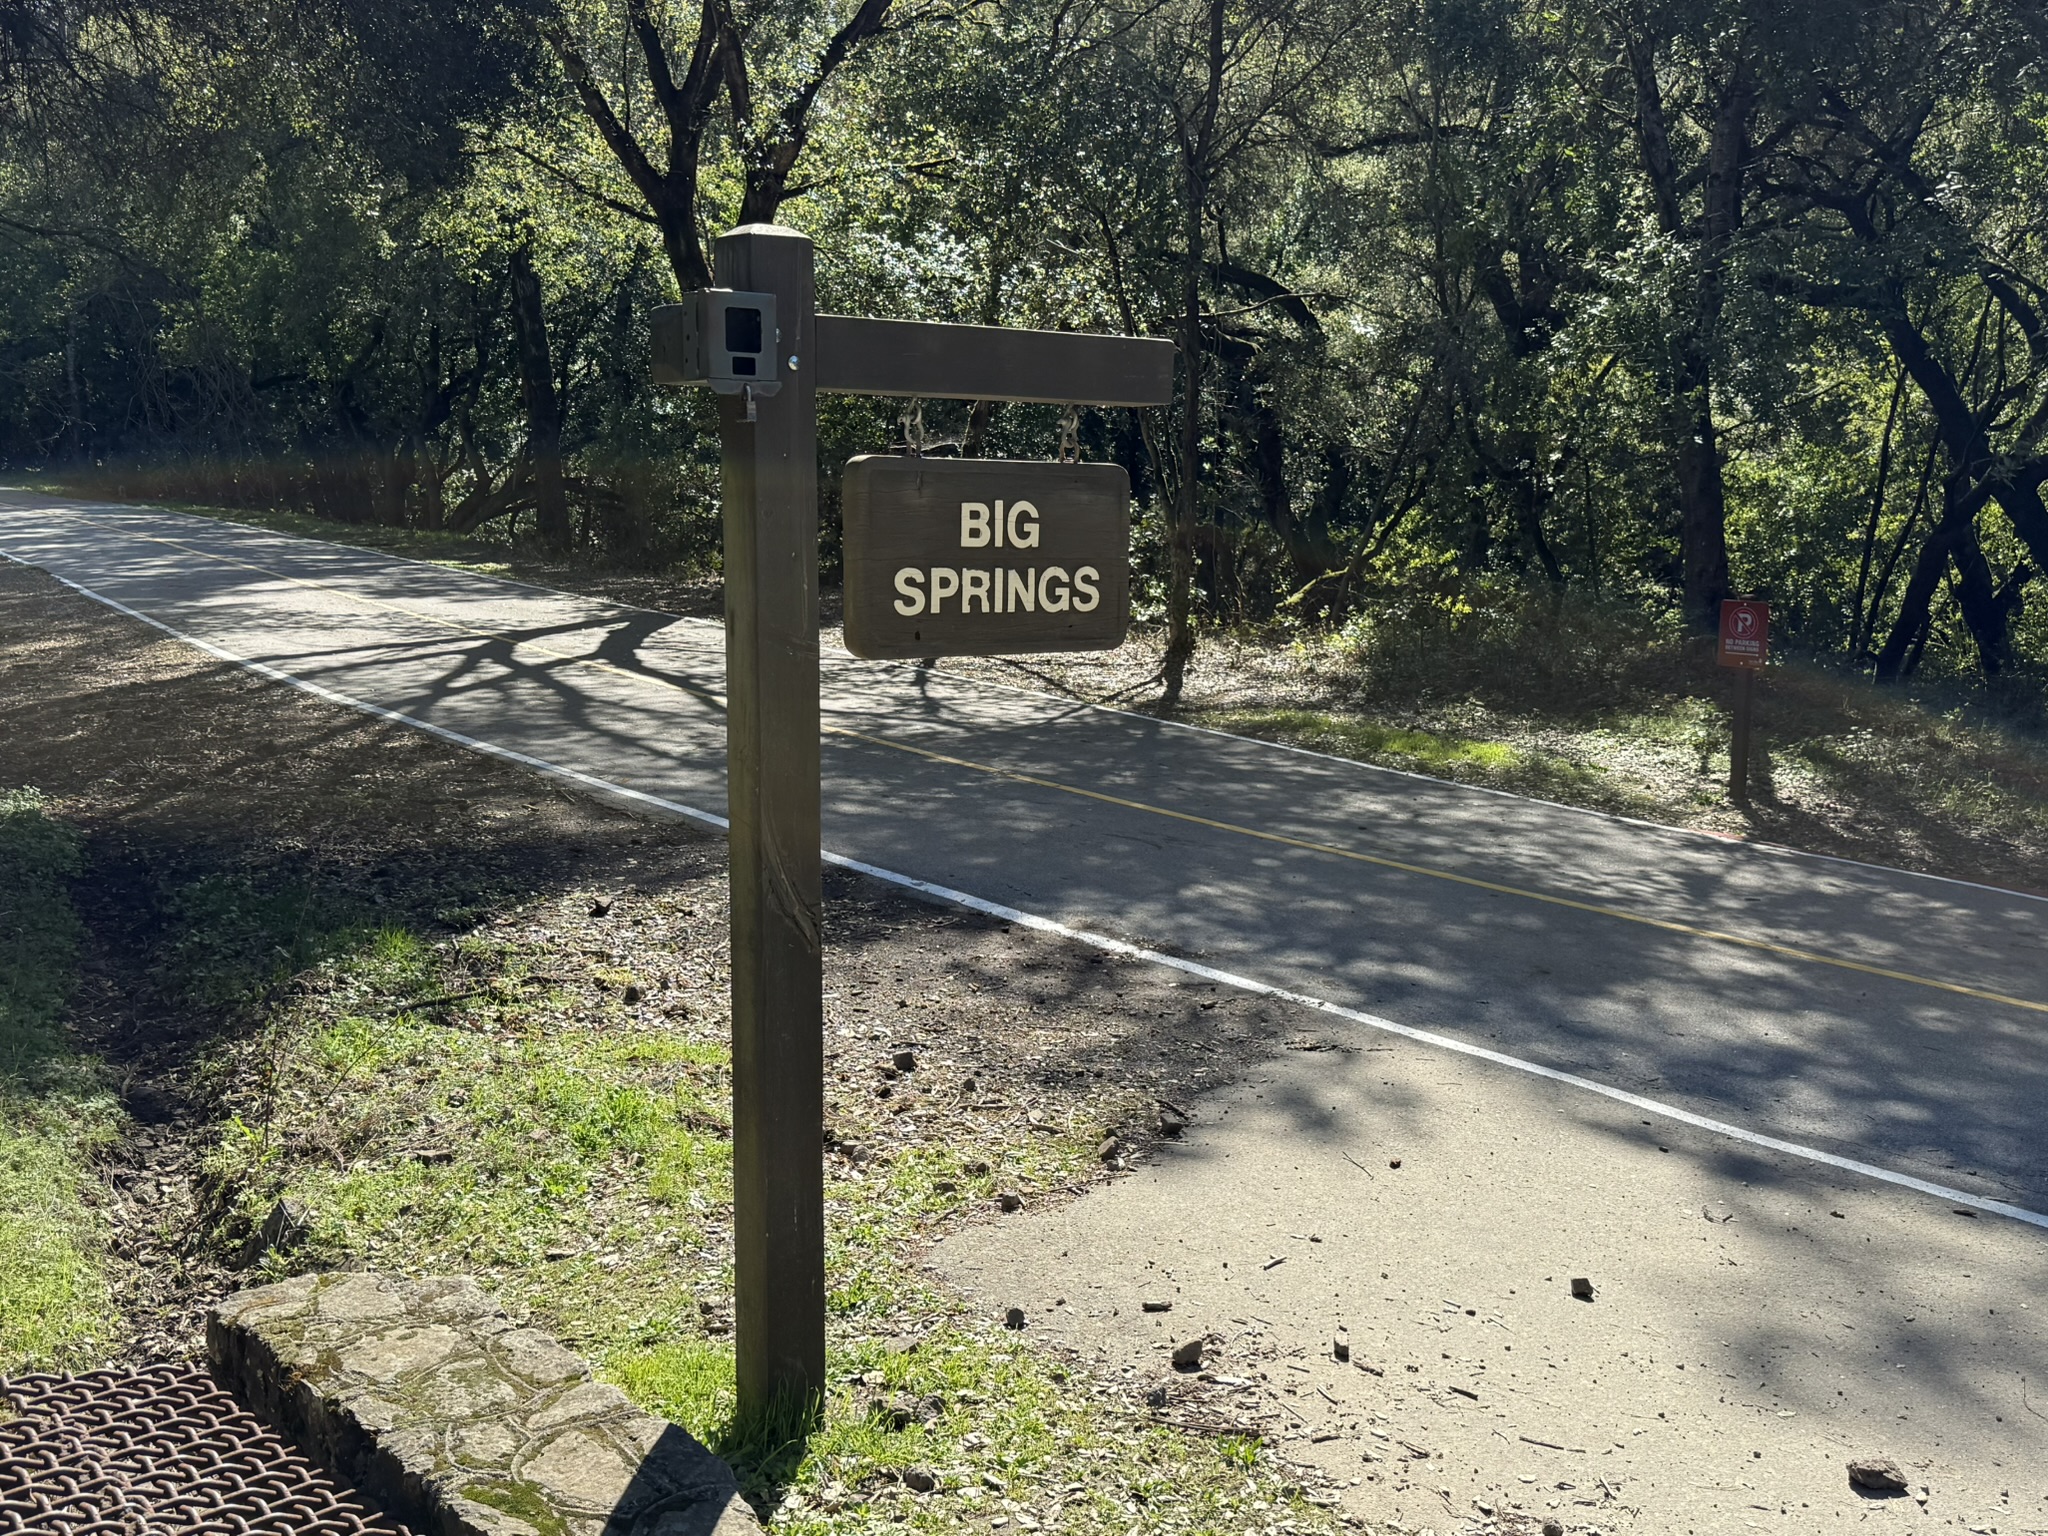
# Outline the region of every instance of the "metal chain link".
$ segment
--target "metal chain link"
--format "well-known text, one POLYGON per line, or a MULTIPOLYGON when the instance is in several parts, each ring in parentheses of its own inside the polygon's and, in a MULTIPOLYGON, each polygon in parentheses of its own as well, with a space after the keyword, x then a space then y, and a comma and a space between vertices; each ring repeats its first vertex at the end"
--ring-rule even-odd
POLYGON ((905 407, 899 419, 903 430, 903 451, 910 457, 921 457, 931 442, 924 423, 922 399, 911 399, 905 407))
POLYGON ((1057 457, 1059 463, 1080 463, 1081 453, 1078 433, 1080 420, 1079 407, 1071 404, 1066 407, 1060 423, 1061 436, 1057 457))
POLYGON ((257 1420, 201 1370, 161 1365, 139 1372, 100 1371, 77 1376, 32 1375, 0 1380, 0 1395, 19 1417, 0 1421, 0 1536, 330 1536, 415 1536, 409 1528, 372 1509, 332 1474, 315 1464, 257 1420))

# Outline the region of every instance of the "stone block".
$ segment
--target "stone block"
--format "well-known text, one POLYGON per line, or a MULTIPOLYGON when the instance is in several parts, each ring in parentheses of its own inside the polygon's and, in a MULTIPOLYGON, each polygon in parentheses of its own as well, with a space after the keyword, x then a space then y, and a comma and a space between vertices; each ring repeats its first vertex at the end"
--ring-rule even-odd
POLYGON ((216 1372, 246 1403, 416 1529, 434 1536, 759 1536, 760 1526, 738 1492, 730 1469, 681 1429, 640 1411, 616 1388, 593 1381, 589 1365, 551 1336, 510 1319, 475 1281, 465 1277, 400 1278, 364 1272, 301 1277, 231 1295, 208 1314, 208 1351, 216 1372))

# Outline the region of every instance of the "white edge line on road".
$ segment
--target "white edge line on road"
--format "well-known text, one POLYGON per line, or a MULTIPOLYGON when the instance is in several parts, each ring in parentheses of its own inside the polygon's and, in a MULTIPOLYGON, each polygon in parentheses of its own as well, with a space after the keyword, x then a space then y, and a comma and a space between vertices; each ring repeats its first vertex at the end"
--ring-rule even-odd
MULTIPOLYGON (((1012 684, 929 668, 915 662, 867 662, 847 654, 823 658, 841 666, 881 666, 920 673, 961 686, 997 690, 1126 719, 1257 746, 1446 789, 1488 795, 1661 834, 1681 841, 1710 843, 1724 849, 1740 849, 1778 857, 1826 862, 1883 874, 1941 883, 2001 896, 2048 903, 2048 894, 1969 880, 1664 823, 1363 761, 1289 743, 1279 742, 1012 684)), ((331 547, 560 598, 570 598, 630 613, 652 613, 681 623, 721 627, 720 621, 693 615, 679 615, 616 599, 600 598, 468 568, 456 562, 439 562, 332 540, 323 540, 152 504, 80 502, 80 507, 119 512, 149 511, 243 533, 331 547)))
MULTIPOLYGON (((1134 960, 1168 968, 1242 991, 1331 1015, 1419 1043, 1499 1065, 1591 1093, 1730 1139, 1905 1188, 1948 1202, 2048 1230, 2047 1215, 1750 1130, 1531 1061, 1089 931, 825 850, 825 863, 916 892, 928 898, 1134 960)), ((727 818, 469 736, 320 686, 206 642, 68 579, 45 572, 67 588, 235 666, 322 699, 587 788, 609 797, 654 807, 711 827, 729 829, 727 818)))

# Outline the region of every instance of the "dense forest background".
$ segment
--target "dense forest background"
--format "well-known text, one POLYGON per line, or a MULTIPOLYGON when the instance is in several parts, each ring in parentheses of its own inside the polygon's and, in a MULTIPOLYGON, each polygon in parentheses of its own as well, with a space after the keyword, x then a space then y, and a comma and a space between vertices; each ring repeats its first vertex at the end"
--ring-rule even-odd
MULTIPOLYGON (((1502 616, 1617 611, 1668 636, 1703 630, 1731 591, 1771 598, 1780 635, 1808 655, 1891 682, 1919 676, 2036 712, 2048 665, 2048 0, 782 0, 275 0, 0 0, 0 462, 143 494, 474 534, 619 566, 716 568, 716 449, 706 402, 647 384, 647 311, 707 279, 708 240, 733 223, 775 218, 818 241, 821 306, 849 312, 1170 335, 1181 347, 1180 396, 1169 410, 1083 414, 1086 453, 1125 462, 1137 489, 1141 615, 1164 624, 1167 696, 1208 625, 1454 625, 1502 616)), ((925 420, 962 453, 1050 457, 1060 425, 1040 408, 930 405, 925 420)), ((829 538, 836 465, 901 433, 888 402, 837 401, 821 425, 829 538)))

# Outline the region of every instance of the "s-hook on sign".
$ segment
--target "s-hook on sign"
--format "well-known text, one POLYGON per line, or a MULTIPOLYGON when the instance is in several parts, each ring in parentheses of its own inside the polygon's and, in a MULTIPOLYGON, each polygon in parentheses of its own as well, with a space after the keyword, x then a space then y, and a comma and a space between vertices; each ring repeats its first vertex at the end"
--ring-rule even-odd
POLYGON ((843 483, 845 644, 856 655, 873 660, 1113 649, 1123 641, 1129 623, 1128 478, 1121 466, 1096 463, 935 459, 929 457, 869 455, 850 460, 843 483))

